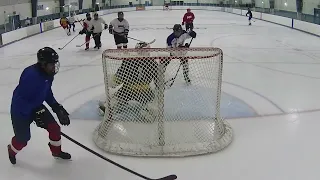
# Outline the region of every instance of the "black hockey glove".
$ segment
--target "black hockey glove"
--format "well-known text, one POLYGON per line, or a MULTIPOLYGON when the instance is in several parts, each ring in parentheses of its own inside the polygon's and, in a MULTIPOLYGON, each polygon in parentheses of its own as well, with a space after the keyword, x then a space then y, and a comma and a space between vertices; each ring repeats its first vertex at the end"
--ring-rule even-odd
POLYGON ((190 44, 189 43, 185 43, 185 47, 188 48, 190 47, 190 44))
POLYGON ((57 103, 58 104, 55 104, 51 106, 54 113, 55 112, 57 114, 59 121, 61 125, 65 125, 68 126, 70 124, 69 113, 65 110, 63 106, 57 103))
POLYGON ((95 30, 94 29, 94 26, 92 26, 91 31, 95 30))
POLYGON ((112 34, 113 34, 113 26, 111 25, 109 25, 109 33, 112 34))
POLYGON ((39 106, 41 107, 35 109, 34 112, 34 121, 38 127, 44 128, 48 127, 48 125, 46 121, 48 119, 53 118, 51 114, 48 110, 44 105, 39 106))
POLYGON ((192 30, 189 32, 189 34, 192 38, 196 38, 196 32, 192 30))
POLYGON ((106 23, 104 27, 105 30, 108 29, 108 25, 106 23))
POLYGON ((79 34, 82 35, 86 33, 86 30, 84 29, 80 31, 79 34))
POLYGON ((127 39, 128 35, 129 31, 130 30, 126 29, 124 31, 124 35, 127 39))

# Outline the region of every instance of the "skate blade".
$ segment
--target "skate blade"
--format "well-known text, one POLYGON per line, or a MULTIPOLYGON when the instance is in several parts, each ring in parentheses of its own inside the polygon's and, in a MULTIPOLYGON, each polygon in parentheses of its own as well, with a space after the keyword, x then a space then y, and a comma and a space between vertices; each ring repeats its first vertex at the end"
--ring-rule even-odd
POLYGON ((54 157, 55 160, 62 161, 72 161, 72 159, 63 159, 60 157, 54 157))

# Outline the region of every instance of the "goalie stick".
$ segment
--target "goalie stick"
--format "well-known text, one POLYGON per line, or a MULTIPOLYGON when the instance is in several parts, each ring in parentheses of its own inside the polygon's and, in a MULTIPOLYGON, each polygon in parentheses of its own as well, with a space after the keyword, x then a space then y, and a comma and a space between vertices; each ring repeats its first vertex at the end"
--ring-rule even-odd
POLYGON ((132 170, 117 163, 105 157, 89 148, 80 143, 67 135, 65 133, 61 132, 61 135, 72 142, 86 150, 100 158, 122 169, 143 179, 148 180, 173 180, 177 179, 177 176, 175 175, 169 175, 165 177, 155 179, 147 177, 132 170))

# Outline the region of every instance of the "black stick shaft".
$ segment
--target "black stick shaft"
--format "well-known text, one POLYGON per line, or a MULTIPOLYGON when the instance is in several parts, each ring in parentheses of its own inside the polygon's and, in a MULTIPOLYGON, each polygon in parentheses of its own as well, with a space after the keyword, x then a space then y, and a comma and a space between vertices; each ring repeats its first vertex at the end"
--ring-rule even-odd
MULTIPOLYGON (((65 133, 61 132, 61 135, 72 142, 79 146, 95 155, 108 162, 126 171, 144 179, 149 180, 155 180, 150 178, 149 178, 134 171, 119 164, 105 157, 89 148, 80 143, 67 135, 65 133)), ((169 180, 173 180, 173 176, 174 177, 176 177, 175 175, 171 175, 163 178, 159 178, 162 180, 163 179, 169 180)), ((177 178, 174 178, 175 179, 177 178)))
POLYGON ((79 34, 77 35, 69 41, 66 45, 61 48, 58 49, 63 49, 75 39, 79 34))

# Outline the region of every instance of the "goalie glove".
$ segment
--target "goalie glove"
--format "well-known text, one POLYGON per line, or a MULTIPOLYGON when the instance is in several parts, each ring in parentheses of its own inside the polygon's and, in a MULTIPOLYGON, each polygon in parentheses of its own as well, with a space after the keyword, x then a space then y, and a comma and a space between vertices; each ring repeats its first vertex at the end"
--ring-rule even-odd
POLYGON ((106 23, 104 27, 105 30, 108 29, 108 25, 106 23))

